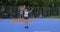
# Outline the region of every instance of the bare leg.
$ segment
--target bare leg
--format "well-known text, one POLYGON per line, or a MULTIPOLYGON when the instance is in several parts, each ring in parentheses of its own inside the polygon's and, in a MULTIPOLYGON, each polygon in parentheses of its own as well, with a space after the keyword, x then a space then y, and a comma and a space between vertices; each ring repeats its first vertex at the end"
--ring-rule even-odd
POLYGON ((30 27, 28 27, 28 22, 25 22, 25 29, 30 27))
POLYGON ((20 18, 22 19, 22 14, 20 14, 20 18))
MULTIPOLYGON (((25 22, 25 29, 30 28, 28 26, 28 22, 26 21, 25 22)), ((29 20, 27 18, 25 20, 29 20)))

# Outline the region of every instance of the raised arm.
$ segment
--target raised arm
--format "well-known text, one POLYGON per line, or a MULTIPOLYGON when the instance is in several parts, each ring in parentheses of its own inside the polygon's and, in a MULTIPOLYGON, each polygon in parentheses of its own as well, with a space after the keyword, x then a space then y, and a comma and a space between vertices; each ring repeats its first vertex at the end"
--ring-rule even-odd
POLYGON ((34 10, 32 9, 29 11, 28 10, 29 13, 34 10))

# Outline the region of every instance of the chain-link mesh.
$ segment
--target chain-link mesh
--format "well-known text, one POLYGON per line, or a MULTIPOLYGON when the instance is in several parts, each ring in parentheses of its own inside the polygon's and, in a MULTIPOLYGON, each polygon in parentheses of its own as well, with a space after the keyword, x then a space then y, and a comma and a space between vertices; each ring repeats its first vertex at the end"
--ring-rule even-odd
MULTIPOLYGON (((50 17, 55 18, 60 18, 60 7, 29 7, 27 8, 29 12, 32 8, 33 10, 33 11, 29 13, 29 18, 52 18, 50 17)), ((20 16, 21 16, 19 11, 18 10, 18 6, 0 6, 0 18, 20 18, 20 16)), ((22 16, 23 18, 25 17, 23 16, 22 16)), ((23 13, 23 15, 24 15, 24 14, 23 13)))

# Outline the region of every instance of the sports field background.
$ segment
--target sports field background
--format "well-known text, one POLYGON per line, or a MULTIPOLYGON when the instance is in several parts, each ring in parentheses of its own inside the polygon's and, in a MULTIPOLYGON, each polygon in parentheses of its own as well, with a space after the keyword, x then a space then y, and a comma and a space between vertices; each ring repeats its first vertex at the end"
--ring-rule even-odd
POLYGON ((60 0, 0 0, 0 32, 60 32, 60 0), (25 29, 24 25, 25 27, 25 22, 12 22, 13 19, 20 19, 20 20, 24 18, 24 13, 23 13, 21 18, 20 11, 24 11, 25 10, 20 10, 21 7, 22 9, 22 7, 28 10, 29 12, 32 8, 34 10, 30 13, 29 14, 29 19, 33 21, 28 23, 29 28, 27 29, 25 29))

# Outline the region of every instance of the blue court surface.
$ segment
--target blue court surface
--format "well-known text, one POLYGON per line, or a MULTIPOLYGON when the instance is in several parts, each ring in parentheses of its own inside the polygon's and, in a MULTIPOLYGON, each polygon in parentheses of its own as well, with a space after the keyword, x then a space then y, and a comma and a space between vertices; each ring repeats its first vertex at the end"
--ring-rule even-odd
POLYGON ((12 22, 12 19, 0 19, 0 32, 60 32, 60 19, 47 18, 38 18, 34 19, 30 19, 34 21, 28 23, 29 28, 27 29, 25 29, 25 23, 23 22, 15 22, 17 23, 12 22))

